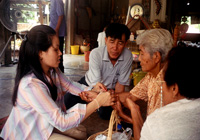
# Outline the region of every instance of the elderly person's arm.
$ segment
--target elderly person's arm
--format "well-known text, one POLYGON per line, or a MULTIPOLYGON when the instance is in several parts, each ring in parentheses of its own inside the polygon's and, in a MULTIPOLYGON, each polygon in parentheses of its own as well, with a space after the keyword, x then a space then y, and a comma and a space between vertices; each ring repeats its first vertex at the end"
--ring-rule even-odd
POLYGON ((134 137, 135 140, 139 140, 140 138, 140 133, 144 122, 142 117, 141 114, 139 106, 133 102, 130 98, 127 98, 126 101, 127 105, 131 112, 132 122, 133 123, 134 137))
POLYGON ((131 98, 134 102, 138 100, 138 98, 134 96, 131 96, 133 95, 129 92, 120 92, 122 93, 117 93, 115 94, 116 98, 116 103, 113 107, 112 105, 113 109, 114 109, 118 111, 118 115, 122 118, 120 119, 124 119, 122 120, 129 123, 133 123, 131 117, 129 116, 125 113, 124 112, 123 107, 124 105, 127 109, 128 107, 126 101, 127 98, 131 98))
MULTIPOLYGON (((147 86, 148 82, 148 77, 143 78, 130 92, 125 92, 117 93, 116 96, 117 96, 119 101, 127 108, 129 108, 127 104, 126 99, 128 98, 132 100, 134 102, 140 99, 147 101, 147 94, 148 84, 147 86)), ((126 121, 133 123, 132 120, 130 122, 130 117, 126 115, 123 111, 123 109, 119 109, 121 108, 116 106, 118 104, 116 104, 114 108, 119 111, 119 116, 123 118, 126 121)))
POLYGON ((113 109, 117 110, 118 114, 121 118, 123 121, 130 123, 132 123, 132 120, 130 116, 126 115, 123 111, 122 106, 119 100, 117 99, 116 103, 114 103, 116 104, 112 106, 113 108, 113 109))
POLYGON ((129 123, 133 123, 131 117, 124 112, 123 106, 126 106, 124 107, 128 108, 126 100, 128 98, 130 99, 131 98, 134 102, 138 100, 138 98, 134 96, 131 95, 130 92, 121 92, 123 93, 119 93, 115 95, 117 98, 116 104, 113 106, 113 110, 114 109, 118 111, 118 115, 120 116, 122 120, 129 123))
POLYGON ((126 99, 129 97, 131 100, 135 102, 136 101, 140 99, 138 98, 130 93, 131 92, 123 92, 115 94, 118 96, 119 100, 123 105, 127 107, 126 103, 126 99))
POLYGON ((146 101, 147 101, 148 97, 147 93, 148 89, 149 80, 149 76, 147 73, 146 76, 141 80, 140 81, 132 90, 129 91, 131 92, 123 92, 115 94, 119 97, 120 102, 125 106, 127 107, 126 105, 126 101, 125 103, 127 97, 128 97, 134 102, 140 99, 146 101))

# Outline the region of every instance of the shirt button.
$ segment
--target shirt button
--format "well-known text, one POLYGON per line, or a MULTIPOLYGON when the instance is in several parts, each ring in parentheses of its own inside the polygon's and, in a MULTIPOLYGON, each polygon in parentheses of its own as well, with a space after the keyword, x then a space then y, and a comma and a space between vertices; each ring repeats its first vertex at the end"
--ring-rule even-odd
POLYGON ((112 67, 109 68, 112 69, 112 67))

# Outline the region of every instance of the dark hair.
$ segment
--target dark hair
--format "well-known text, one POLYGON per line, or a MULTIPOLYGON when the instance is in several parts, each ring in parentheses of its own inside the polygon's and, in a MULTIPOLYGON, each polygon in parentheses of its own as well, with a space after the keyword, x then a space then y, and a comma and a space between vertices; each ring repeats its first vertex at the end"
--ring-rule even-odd
POLYGON ((200 96, 199 82, 198 81, 200 78, 200 69, 199 65, 200 59, 200 48, 188 47, 183 47, 177 46, 179 47, 172 48, 169 52, 168 56, 167 57, 167 64, 164 70, 164 79, 166 82, 167 86, 172 86, 170 85, 176 84, 178 85, 180 94, 185 97, 189 99, 194 98, 199 98, 200 96))
POLYGON ((126 41, 129 39, 130 35, 130 31, 126 25, 118 23, 111 23, 106 29, 105 34, 106 32, 106 37, 111 37, 117 39, 121 39, 123 34, 125 34, 125 37, 126 41))
POLYGON ((43 73, 43 70, 40 63, 39 56, 39 52, 42 51, 47 51, 48 49, 52 44, 52 36, 56 35, 56 33, 51 27, 44 25, 40 25, 33 27, 27 34, 20 47, 19 54, 19 60, 15 79, 15 83, 12 100, 13 105, 15 106, 16 100, 17 98, 18 88, 20 81, 23 77, 29 73, 33 72, 38 79, 39 79, 47 85, 51 93, 52 98, 55 100, 57 97, 57 89, 55 85, 51 86, 51 85, 46 78, 43 73), (55 93, 56 91, 56 95, 55 93))

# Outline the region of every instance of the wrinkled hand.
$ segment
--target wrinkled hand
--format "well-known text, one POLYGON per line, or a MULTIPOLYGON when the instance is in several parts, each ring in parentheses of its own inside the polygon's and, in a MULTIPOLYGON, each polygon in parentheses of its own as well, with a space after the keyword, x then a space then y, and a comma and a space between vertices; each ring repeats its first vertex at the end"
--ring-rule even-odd
POLYGON ((119 102, 121 101, 116 101, 115 105, 111 107, 113 107, 113 109, 117 110, 119 116, 122 116, 120 115, 124 114, 121 103, 119 102))
POLYGON ((93 91, 84 91, 82 92, 78 95, 82 98, 81 99, 87 102, 89 102, 93 101, 97 96, 99 94, 93 91))
POLYGON ((93 87, 92 91, 94 91, 98 93, 102 91, 107 91, 107 89, 105 85, 99 82, 93 87))
POLYGON ((114 94, 110 92, 112 91, 106 91, 108 92, 102 92, 99 94, 98 95, 96 98, 96 99, 98 102, 100 106, 110 106, 114 105, 116 100, 114 94))
POLYGON ((119 101, 119 97, 117 97, 117 100, 114 106, 113 107, 112 105, 113 109, 117 110, 118 114, 121 118, 122 120, 128 123, 132 123, 132 121, 131 117, 127 115, 124 113, 122 107, 123 109, 121 102, 119 101))
POLYGON ((122 111, 122 106, 120 100, 119 102, 119 98, 120 97, 116 96, 116 101, 115 105, 112 106, 113 109, 118 111, 119 114, 124 111, 122 111))

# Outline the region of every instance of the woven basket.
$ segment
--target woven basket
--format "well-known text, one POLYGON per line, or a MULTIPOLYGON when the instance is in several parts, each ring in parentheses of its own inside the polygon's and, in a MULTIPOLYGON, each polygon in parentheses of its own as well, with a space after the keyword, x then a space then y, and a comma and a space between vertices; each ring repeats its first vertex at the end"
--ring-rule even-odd
MULTIPOLYGON (((107 128, 105 131, 96 133, 90 136, 87 140, 95 140, 96 136, 100 135, 101 134, 105 135, 106 137, 107 135, 107 140, 112 140, 112 134, 116 131, 113 131, 113 126, 115 125, 116 128, 114 129, 117 130, 117 125, 120 124, 120 121, 118 117, 117 112, 116 110, 113 110, 110 118, 108 130, 107 128)), ((132 140, 134 140, 133 138, 132 140)))

